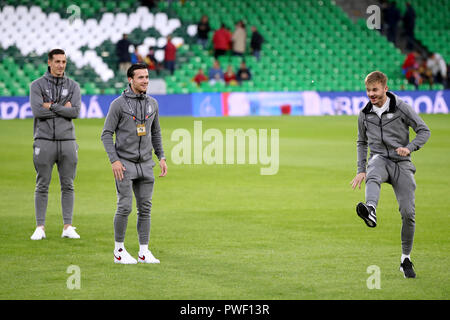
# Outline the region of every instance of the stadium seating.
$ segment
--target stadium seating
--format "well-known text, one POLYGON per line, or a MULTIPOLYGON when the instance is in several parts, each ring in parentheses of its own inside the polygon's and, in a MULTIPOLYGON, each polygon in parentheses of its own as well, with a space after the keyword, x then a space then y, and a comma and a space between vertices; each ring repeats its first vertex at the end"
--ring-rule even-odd
MULTIPOLYGON (((362 80, 367 73, 376 69, 384 71, 390 79, 391 88, 395 90, 414 89, 404 78, 400 68, 405 55, 377 31, 368 29, 363 19, 354 24, 340 7, 336 6, 332 0, 256 0, 196 0, 167 2, 162 0, 152 12, 132 0, 119 1, 43 0, 0 0, 0 88, 0 95, 27 95, 30 82, 46 71, 46 53, 52 48, 61 47, 66 50, 68 58, 67 74, 80 83, 83 94, 117 94, 123 89, 126 80, 119 70, 114 46, 124 33, 128 33, 131 42, 138 44, 137 52, 144 57, 151 46, 156 48, 156 59, 162 63, 164 57, 163 48, 170 33, 178 49, 176 69, 174 76, 163 70, 159 76, 151 71, 150 77, 161 77, 165 79, 168 93, 183 93, 213 91, 298 91, 302 90, 341 91, 365 90, 362 80), (196 25, 203 14, 209 15, 212 29, 217 29, 223 22, 233 31, 236 21, 242 19, 246 22, 247 40, 249 45, 252 25, 256 26, 265 39, 261 59, 257 60, 248 53, 244 58, 252 73, 252 80, 244 82, 242 86, 225 86, 219 83, 212 85, 205 83, 198 87, 191 81, 200 67, 207 71, 214 61, 211 45, 205 49, 196 43, 196 25), (80 7, 79 16, 68 9, 72 4, 80 7)), ((445 0, 411 0, 418 14, 416 37, 433 51, 437 51, 450 61, 449 32, 447 27, 449 2, 445 0)), ((236 71, 242 59, 226 54, 218 59, 223 69, 230 65, 236 71)), ((403 11, 407 0, 396 0, 403 11)))
MULTIPOLYGON (((437 52, 441 54, 447 63, 450 61, 450 31, 449 27, 450 21, 450 2, 447 0, 410 0, 415 10, 417 16, 416 20, 415 37, 425 45, 427 49, 433 52, 437 52)), ((395 0, 402 14, 405 11, 407 0, 395 0)))

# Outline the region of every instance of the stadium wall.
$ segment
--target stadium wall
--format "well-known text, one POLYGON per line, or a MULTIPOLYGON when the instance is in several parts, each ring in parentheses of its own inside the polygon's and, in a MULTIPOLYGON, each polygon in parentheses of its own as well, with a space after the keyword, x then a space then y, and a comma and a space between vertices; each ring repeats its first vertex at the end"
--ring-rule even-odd
MULTIPOLYGON (((222 116, 266 116, 289 115, 310 116, 333 115, 356 115, 359 111, 369 101, 365 92, 329 92, 303 91, 301 92, 240 92, 179 94, 167 95, 153 95, 158 102, 161 116, 192 116, 199 117, 222 116)), ((448 114, 450 104, 450 89, 440 91, 404 91, 394 92, 414 108, 416 112, 432 114, 440 113, 448 114)), ((32 118, 32 113, 28 97, 0 97, 0 120, 32 118)), ((118 96, 115 95, 83 95, 82 100, 82 107, 79 118, 102 118, 106 116, 111 102, 118 96)))

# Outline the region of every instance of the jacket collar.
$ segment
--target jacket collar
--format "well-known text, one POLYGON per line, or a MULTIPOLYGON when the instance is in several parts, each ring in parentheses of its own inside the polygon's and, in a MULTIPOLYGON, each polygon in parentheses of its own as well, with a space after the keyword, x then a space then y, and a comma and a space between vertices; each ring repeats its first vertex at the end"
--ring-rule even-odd
MULTIPOLYGON (((392 113, 396 111, 397 99, 396 95, 388 91, 386 94, 389 98, 390 99, 389 108, 389 113, 392 113)), ((367 114, 371 112, 373 106, 371 102, 369 101, 366 106, 362 109, 362 112, 367 114)))
POLYGON ((143 100, 147 98, 147 96, 144 92, 144 94, 136 94, 131 88, 130 84, 128 84, 127 88, 124 90, 122 94, 126 97, 132 99, 134 99, 143 100))
POLYGON ((62 77, 56 77, 52 75, 48 70, 44 75, 44 78, 54 84, 58 83, 60 84, 64 83, 64 82, 66 79, 65 72, 62 77))

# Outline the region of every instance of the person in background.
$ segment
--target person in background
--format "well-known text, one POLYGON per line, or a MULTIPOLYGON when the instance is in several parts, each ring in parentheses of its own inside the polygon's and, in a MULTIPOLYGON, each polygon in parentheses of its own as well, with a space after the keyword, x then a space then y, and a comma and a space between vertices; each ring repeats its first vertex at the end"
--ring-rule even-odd
POLYGON ((214 32, 213 39, 212 39, 214 51, 214 56, 216 59, 220 56, 226 54, 230 48, 231 40, 232 35, 231 35, 230 31, 226 28, 225 24, 222 23, 220 28, 214 32))
POLYGON ((147 65, 149 70, 154 70, 158 76, 160 73, 160 71, 162 67, 160 62, 157 61, 155 57, 155 51, 153 47, 150 47, 147 55, 144 59, 144 61, 147 65))
POLYGON ((258 61, 260 58, 260 53, 262 49, 262 45, 264 41, 264 39, 255 26, 253 26, 251 27, 252 33, 251 40, 250 44, 251 52, 257 59, 258 61))
POLYGON ((427 66, 430 70, 433 77, 433 82, 436 83, 442 83, 446 88, 447 80, 447 65, 445 61, 439 53, 433 52, 429 54, 426 64, 427 66))
POLYGON ((239 21, 236 25, 235 30, 232 35, 232 47, 233 55, 242 56, 244 56, 246 49, 246 33, 245 26, 243 21, 239 21))
POLYGON ((397 7, 395 2, 391 1, 388 5, 386 12, 385 21, 387 25, 387 39, 395 44, 396 43, 397 35, 398 24, 401 19, 401 14, 398 8, 397 7))
POLYGON ((240 67, 237 73, 236 78, 236 79, 240 85, 242 82, 243 81, 247 81, 251 80, 251 73, 249 69, 248 69, 244 60, 243 60, 240 65, 240 67))
POLYGON ((172 38, 169 34, 169 36, 167 36, 167 43, 165 47, 165 52, 164 50, 165 56, 164 57, 165 68, 170 71, 171 75, 173 75, 175 68, 176 52, 177 50, 175 46, 172 42, 172 38))
POLYGON ((204 73, 203 69, 201 68, 200 68, 195 76, 194 75, 193 81, 195 81, 196 82, 198 86, 200 86, 202 82, 208 81, 208 79, 204 73))
POLYGON ((123 34, 123 38, 117 42, 116 47, 116 54, 118 58, 120 72, 124 73, 125 74, 130 66, 131 66, 131 55, 129 51, 129 47, 133 44, 128 40, 128 36, 127 34, 123 34))
POLYGON ((403 17, 403 26, 406 37, 407 44, 406 45, 406 49, 408 50, 412 50, 414 45, 415 40, 414 39, 414 35, 415 23, 416 15, 415 11, 410 2, 406 2, 406 9, 405 13, 403 17))
POLYGON ((211 30, 209 22, 209 19, 207 15, 203 15, 200 21, 197 26, 197 43, 202 45, 205 50, 208 44, 208 37, 209 33, 211 30))
POLYGON ((224 75, 222 70, 220 66, 220 64, 218 60, 214 60, 213 66, 210 68, 209 73, 209 80, 211 84, 215 84, 217 82, 223 82, 224 80, 224 75))
POLYGON ((134 48, 134 50, 132 54, 131 55, 131 63, 134 64, 138 63, 142 63, 144 59, 143 58, 139 53, 138 50, 137 46, 133 46, 134 48))
POLYGON ((236 75, 233 70, 231 65, 228 65, 228 66, 225 73, 224 74, 224 80, 227 85, 231 85, 234 86, 238 84, 236 79, 236 75))

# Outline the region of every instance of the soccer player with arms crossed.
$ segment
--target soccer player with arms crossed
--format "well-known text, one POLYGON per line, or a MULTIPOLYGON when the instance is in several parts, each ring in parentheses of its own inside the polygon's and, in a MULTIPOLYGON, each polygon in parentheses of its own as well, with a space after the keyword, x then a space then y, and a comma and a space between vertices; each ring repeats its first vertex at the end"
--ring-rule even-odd
POLYGON ((415 195, 416 183, 414 177, 416 169, 411 160, 411 153, 423 147, 430 136, 430 130, 424 122, 409 105, 388 90, 387 83, 387 77, 381 72, 375 71, 366 76, 365 82, 367 94, 370 100, 364 108, 359 112, 358 123, 357 156, 358 160, 357 174, 351 183, 353 190, 357 187, 361 188, 361 184, 365 180, 365 203, 359 202, 356 208, 357 214, 369 227, 373 228, 377 226, 376 211, 379 198, 381 184, 386 182, 392 185, 399 205, 399 209, 402 219, 401 239, 402 245, 402 252, 400 269, 406 278, 415 278, 416 276, 410 256, 413 244, 415 228, 415 195), (415 131, 416 137, 409 142, 409 126, 415 131), (370 156, 367 164, 367 156, 368 146, 370 150, 370 156))

